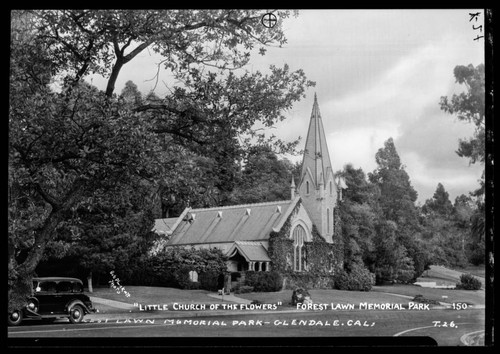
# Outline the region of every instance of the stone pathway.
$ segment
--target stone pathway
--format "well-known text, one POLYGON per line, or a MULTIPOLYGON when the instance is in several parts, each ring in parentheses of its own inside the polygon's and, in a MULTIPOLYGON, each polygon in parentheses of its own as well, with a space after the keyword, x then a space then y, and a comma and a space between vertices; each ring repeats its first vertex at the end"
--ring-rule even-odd
POLYGON ((105 305, 108 306, 117 308, 122 309, 130 310, 134 308, 133 304, 111 300, 95 297, 90 296, 90 301, 91 299, 92 303, 105 305))
POLYGON ((253 301, 245 299, 237 297, 231 294, 227 295, 211 294, 206 294, 209 296, 216 299, 223 301, 228 301, 245 304, 249 304, 253 301))

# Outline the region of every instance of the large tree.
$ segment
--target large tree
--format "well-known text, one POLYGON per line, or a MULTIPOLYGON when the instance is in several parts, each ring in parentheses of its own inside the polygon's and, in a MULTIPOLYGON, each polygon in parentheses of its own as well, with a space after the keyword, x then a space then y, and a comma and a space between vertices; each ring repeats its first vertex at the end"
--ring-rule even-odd
MULTIPOLYGON (((377 168, 373 173, 369 173, 369 180, 379 188, 380 192, 378 199, 381 210, 382 217, 385 222, 389 221, 393 222, 396 227, 395 233, 397 242, 405 249, 408 255, 412 260, 414 271, 414 277, 418 277, 424 270, 428 264, 428 256, 420 239, 422 230, 419 218, 419 213, 415 203, 417 199, 417 193, 411 184, 409 176, 401 162, 399 155, 397 152, 393 139, 389 138, 384 144, 384 147, 379 149, 376 155, 377 168)), ((388 230, 385 226, 379 230, 388 230)))
MULTIPOLYGON (((475 126, 475 131, 472 138, 460 139, 457 154, 462 157, 469 159, 470 163, 479 163, 484 164, 486 159, 486 134, 489 134, 489 142, 493 142, 492 130, 487 131, 485 123, 486 102, 486 95, 485 68, 484 64, 480 64, 475 67, 471 64, 466 66, 462 65, 456 65, 453 72, 457 83, 465 87, 465 91, 458 94, 453 94, 450 101, 447 96, 442 96, 440 102, 440 106, 442 110, 455 116, 460 120, 471 123, 475 126)), ((480 182, 480 187, 470 194, 477 198, 477 211, 471 216, 472 228, 473 234, 477 242, 484 242, 485 226, 485 203, 484 199, 485 191, 485 172, 483 171, 480 182)), ((490 152, 488 156, 488 164, 493 167, 493 156, 490 152)), ((492 183, 490 179, 490 189, 493 190, 492 183)), ((492 213, 493 207, 487 212, 492 213)))
POLYGON ((389 138, 384 144, 384 147, 379 149, 375 157, 377 165, 377 169, 372 173, 368 174, 369 180, 380 188, 379 202, 383 215, 386 220, 392 220, 402 227, 406 228, 405 233, 412 233, 417 225, 418 216, 418 212, 415 206, 417 198, 417 193, 411 184, 409 176, 406 171, 400 160, 399 154, 396 150, 393 139, 389 138))
MULTIPOLYGON (((254 139, 265 139, 252 126, 258 122, 271 126, 283 117, 282 111, 304 96, 305 88, 310 85, 302 71, 291 72, 287 66, 282 68, 272 67, 269 76, 260 73, 237 75, 203 70, 202 64, 222 69, 242 67, 250 58, 249 52, 255 45, 280 44, 286 42, 280 23, 270 31, 259 23, 263 11, 243 10, 192 11, 188 10, 163 11, 99 10, 13 11, 11 50, 9 140, 9 307, 19 305, 30 286, 30 279, 46 248, 70 213, 78 210, 120 186, 128 190, 145 183, 153 187, 161 183, 168 185, 176 181, 175 163, 182 160, 182 154, 205 157, 215 162, 215 171, 222 176, 216 187, 230 188, 236 162, 242 150, 254 139), (164 63, 183 84, 174 88, 167 97, 129 105, 114 94, 116 81, 122 68, 148 47, 164 57, 164 63), (85 76, 98 72, 108 78, 106 90, 102 92, 84 82, 85 76), (181 151, 172 157, 169 151, 181 151)), ((131 203, 135 194, 124 194, 131 203)), ((277 12, 280 18, 288 16, 288 12, 277 12)))
POLYGON ((453 205, 449 199, 449 194, 441 183, 438 183, 436 190, 432 198, 427 200, 422 208, 422 211, 427 214, 433 213, 438 214, 444 216, 448 216, 452 213, 453 209, 453 205))
POLYGON ((464 222, 463 218, 467 215, 467 211, 465 201, 459 201, 455 203, 456 208, 449 199, 449 195, 442 184, 438 183, 436 190, 432 198, 428 199, 422 207, 422 223, 424 228, 423 237, 428 245, 432 250, 432 263, 445 265, 455 267, 465 267, 467 264, 467 258, 465 245, 469 238, 470 229, 469 222, 464 222))
POLYGON ((285 159, 280 160, 270 146, 264 146, 252 147, 245 156, 243 163, 245 164, 238 176, 238 183, 229 198, 231 204, 236 204, 255 203, 290 199, 290 186, 295 167, 289 160, 285 159))
POLYGON ((483 63, 475 67, 471 64, 465 66, 459 65, 454 68, 454 75, 457 83, 465 86, 465 91, 458 94, 453 94, 450 101, 447 96, 442 96, 440 102, 440 109, 455 116, 462 121, 472 123, 475 127, 474 137, 466 139, 460 139, 457 154, 462 157, 468 158, 472 164, 478 162, 484 163, 485 159, 485 68, 483 63))
POLYGON ((343 198, 341 203, 339 203, 339 208, 344 244, 344 267, 348 269, 351 263, 364 263, 372 272, 376 273, 375 256, 375 245, 374 240, 376 232, 376 226, 380 220, 378 201, 379 190, 376 186, 368 181, 364 172, 361 168, 355 169, 351 164, 347 164, 339 174, 344 178, 347 187, 343 193, 343 198))

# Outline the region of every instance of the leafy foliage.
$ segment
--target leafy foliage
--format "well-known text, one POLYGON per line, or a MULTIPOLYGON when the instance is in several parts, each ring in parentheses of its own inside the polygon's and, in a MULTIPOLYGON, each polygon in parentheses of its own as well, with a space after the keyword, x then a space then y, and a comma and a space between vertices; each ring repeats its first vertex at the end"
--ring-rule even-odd
POLYGON ((375 283, 375 275, 372 273, 361 264, 355 264, 352 265, 349 272, 342 270, 335 274, 334 279, 335 288, 339 290, 366 291, 370 291, 372 287, 375 283))
POLYGON ((432 199, 427 200, 422 209, 423 216, 422 221, 425 230, 423 234, 426 241, 432 249, 432 263, 455 267, 465 267, 468 263, 479 264, 484 263, 484 243, 479 240, 475 240, 473 236, 472 228, 474 217, 478 212, 477 207, 471 198, 464 195, 457 197, 453 206, 448 198, 448 194, 442 185, 438 184, 436 191, 432 199))
MULTIPOLYGON (((486 156, 486 140, 493 144, 492 130, 486 132, 485 119, 486 108, 485 103, 486 98, 485 81, 485 68, 484 64, 480 64, 475 67, 471 64, 466 66, 462 65, 457 65, 454 69, 454 76, 458 84, 465 86, 465 92, 453 95, 450 102, 447 96, 442 96, 439 104, 441 109, 446 112, 456 116, 459 120, 474 124, 475 130, 473 137, 466 139, 460 139, 456 153, 460 156, 469 159, 470 163, 484 163, 487 158, 489 164, 493 167, 493 156, 491 153, 486 156)), ((479 250, 473 257, 475 263, 482 263, 485 257, 480 257, 481 247, 484 251, 485 219, 485 213, 486 211, 484 202, 485 188, 485 174, 483 170, 480 182, 480 187, 471 193, 471 195, 477 197, 477 210, 472 219, 472 230, 474 237, 480 245, 479 250)), ((487 212, 493 215, 493 207, 487 212)), ((488 240, 492 240, 493 234, 491 233, 488 240)), ((491 254, 489 259, 493 259, 493 249, 491 254)), ((491 184, 493 179, 488 182, 491 184)))
POLYGON ((141 262, 137 263, 127 279, 127 282, 136 285, 161 286, 180 288, 184 289, 193 288, 193 283, 189 278, 189 272, 194 271, 198 274, 198 283, 194 286, 209 290, 217 290, 217 276, 226 271, 226 259, 221 250, 216 248, 206 249, 201 249, 177 247, 171 248, 167 248, 153 255, 143 255, 141 262))
POLYGON ((281 290, 283 282, 282 276, 278 272, 274 271, 266 272, 256 272, 250 271, 245 273, 245 285, 253 288, 253 291, 260 292, 272 292, 281 290))
MULTIPOLYGON (((425 270, 427 257, 422 249, 422 244, 417 240, 422 231, 422 227, 419 220, 419 212, 415 204, 417 197, 417 193, 411 184, 410 179, 401 162, 392 138, 389 138, 384 144, 384 148, 379 149, 376 155, 377 168, 374 172, 369 174, 369 180, 379 188, 380 192, 378 199, 380 210, 381 224, 378 231, 386 234, 387 240, 379 240, 386 245, 379 251, 387 256, 394 257, 399 257, 399 264, 397 268, 400 272, 404 271, 406 275, 400 274, 394 270, 395 261, 386 259, 382 278, 394 277, 406 282, 408 278, 415 279, 425 270), (390 246, 395 248, 389 250, 390 246), (390 255, 393 251, 396 254, 390 255), (413 274, 410 273, 413 267, 413 274)), ((384 234, 378 234, 378 238, 384 238, 384 234)))
POLYGON ((446 191, 444 187, 440 182, 438 185, 432 199, 427 200, 422 208, 422 212, 426 214, 438 214, 444 216, 448 216, 452 213, 453 207, 451 202, 449 199, 449 195, 446 191))
POLYGON ((229 198, 229 204, 241 204, 290 199, 290 185, 292 176, 296 173, 298 165, 293 165, 288 159, 279 160, 276 154, 270 146, 256 146, 249 149, 245 159, 243 168, 237 179, 238 181, 229 198))
POLYGON ((480 290, 482 286, 482 284, 480 280, 476 278, 471 274, 462 274, 460 277, 460 283, 457 283, 457 289, 470 290, 480 290))
POLYGON ((457 152, 458 156, 469 158, 470 162, 474 163, 478 161, 484 163, 485 159, 485 68, 483 63, 475 67, 471 64, 466 66, 459 65, 454 68, 454 75, 457 83, 465 86, 466 91, 459 94, 454 94, 450 101, 447 96, 442 96, 440 102, 440 108, 444 111, 453 115, 456 115, 459 120, 469 122, 474 124, 476 129, 473 137, 466 140, 460 140, 457 152))
MULTIPOLYGON (((208 65, 218 69, 241 68, 250 60, 250 49, 257 45, 282 44, 286 42, 280 22, 271 32, 260 25, 261 10, 33 10, 29 11, 13 11, 10 74, 9 151, 9 299, 23 297, 23 281, 30 279, 42 257, 59 258, 84 251, 81 266, 102 271, 138 261, 127 257, 132 249, 140 249, 147 240, 154 209, 146 207, 160 201, 178 199, 163 209, 179 208, 180 200, 215 205, 225 200, 233 188, 239 160, 253 137, 263 142, 266 138, 251 127, 258 122, 269 126, 283 118, 282 111, 304 96, 305 88, 312 85, 301 70, 292 72, 287 66, 270 68, 271 74, 249 73, 206 72, 203 68, 208 65), (140 100, 133 84, 129 82, 121 97, 114 95, 115 84, 122 68, 147 48, 161 54, 165 65, 182 84, 173 88, 166 98, 159 98, 151 94, 140 100), (103 92, 83 81, 91 74, 99 74, 109 79, 103 92), (214 181, 203 190, 204 182, 215 176, 214 181), (177 189, 183 194, 172 194, 177 189)), ((280 147, 286 149, 290 146, 270 137, 280 147)), ((280 19, 289 16, 289 11, 278 11, 280 19)))

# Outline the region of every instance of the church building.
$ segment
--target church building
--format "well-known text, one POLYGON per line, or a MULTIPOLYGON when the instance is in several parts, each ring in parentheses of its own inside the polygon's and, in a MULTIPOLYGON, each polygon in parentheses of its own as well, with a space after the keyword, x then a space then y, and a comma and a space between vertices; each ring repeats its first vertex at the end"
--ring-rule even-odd
POLYGON ((261 271, 277 271, 293 282, 297 277, 312 272, 318 278, 332 273, 342 265, 342 252, 337 205, 342 197, 342 189, 346 187, 342 178, 336 178, 332 166, 316 94, 315 94, 304 151, 300 179, 296 185, 292 177, 290 188, 290 199, 281 201, 207 208, 187 208, 176 218, 156 219, 153 231, 165 237, 160 240, 152 250, 153 254, 164 247, 179 246, 202 248, 218 247, 228 256, 227 267, 229 272, 261 271))

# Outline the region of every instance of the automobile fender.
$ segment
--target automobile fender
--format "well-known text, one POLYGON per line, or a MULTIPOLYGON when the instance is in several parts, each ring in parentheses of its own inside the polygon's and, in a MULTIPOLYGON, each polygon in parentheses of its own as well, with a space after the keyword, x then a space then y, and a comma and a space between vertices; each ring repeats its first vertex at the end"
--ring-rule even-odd
POLYGON ((77 304, 82 306, 87 314, 92 312, 81 300, 77 299, 76 299, 74 300, 73 300, 66 305, 66 312, 68 312, 68 315, 70 310, 74 305, 78 305, 77 304))
MULTIPOLYGON (((32 310, 26 305, 23 309, 27 317, 37 317, 37 318, 41 317, 39 313, 32 310)), ((35 297, 30 297, 27 302, 29 303, 30 301, 34 303, 37 308, 39 307, 39 302, 37 298, 35 297)))

